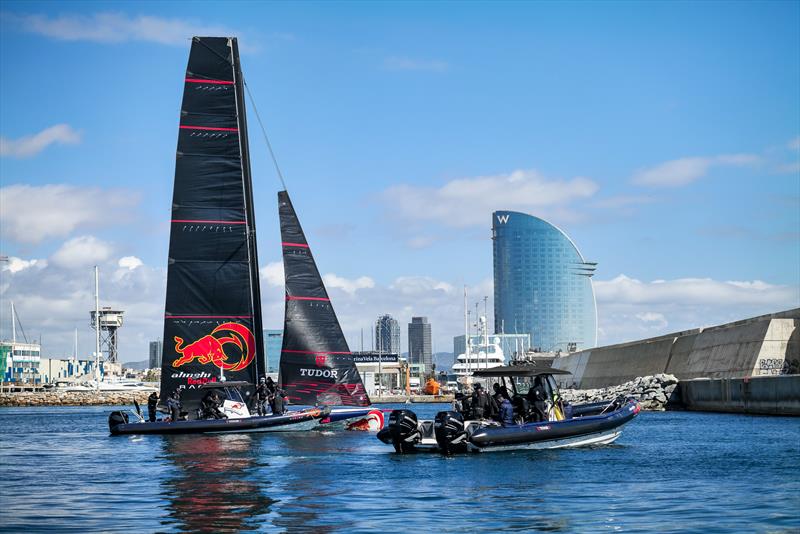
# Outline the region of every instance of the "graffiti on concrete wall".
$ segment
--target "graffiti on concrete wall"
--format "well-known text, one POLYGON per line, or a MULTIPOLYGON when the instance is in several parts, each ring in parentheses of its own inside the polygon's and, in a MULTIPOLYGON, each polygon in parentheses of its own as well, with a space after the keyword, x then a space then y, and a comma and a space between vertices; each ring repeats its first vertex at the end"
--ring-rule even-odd
POLYGON ((760 375, 775 375, 796 374, 800 373, 800 362, 796 359, 792 360, 788 360, 781 358, 767 358, 759 360, 758 370, 760 375))

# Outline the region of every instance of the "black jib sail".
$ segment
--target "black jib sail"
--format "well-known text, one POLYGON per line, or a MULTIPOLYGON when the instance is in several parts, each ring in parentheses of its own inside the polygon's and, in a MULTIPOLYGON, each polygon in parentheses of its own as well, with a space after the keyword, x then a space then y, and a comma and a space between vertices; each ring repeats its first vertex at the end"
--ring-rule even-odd
POLYGON ((184 408, 190 410, 202 395, 198 386, 204 383, 225 380, 246 381, 254 385, 263 368, 263 345, 255 228, 242 77, 236 38, 194 37, 192 44, 185 80, 179 130, 172 210, 163 345, 161 387, 162 401, 177 388, 182 388, 184 408))
POLYGON ((286 294, 284 331, 280 367, 280 383, 292 403, 309 405, 368 406, 370 402, 357 369, 300 224, 287 192, 282 190, 278 195, 286 294))

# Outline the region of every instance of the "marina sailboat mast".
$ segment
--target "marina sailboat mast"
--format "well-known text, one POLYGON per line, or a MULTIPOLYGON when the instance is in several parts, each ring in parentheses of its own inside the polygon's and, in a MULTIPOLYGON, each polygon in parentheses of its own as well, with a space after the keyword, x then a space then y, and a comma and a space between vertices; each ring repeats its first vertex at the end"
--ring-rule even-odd
POLYGON ((183 389, 183 404, 197 402, 201 396, 199 388, 204 383, 228 380, 245 381, 252 385, 245 394, 251 394, 259 375, 263 373, 263 336, 252 185, 242 73, 237 38, 217 37, 193 37, 185 78, 179 128, 172 207, 162 360, 161 395, 163 400, 178 388, 183 389))

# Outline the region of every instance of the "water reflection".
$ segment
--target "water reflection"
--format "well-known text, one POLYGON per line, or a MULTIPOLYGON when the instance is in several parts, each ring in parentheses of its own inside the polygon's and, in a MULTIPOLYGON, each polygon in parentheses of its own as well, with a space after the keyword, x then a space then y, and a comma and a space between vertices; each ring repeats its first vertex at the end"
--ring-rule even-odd
POLYGON ((223 435, 217 436, 188 435, 184 436, 164 436, 163 441, 163 456, 178 468, 162 484, 162 495, 170 503, 168 512, 172 521, 165 521, 165 525, 182 530, 196 532, 209 532, 254 530, 259 528, 257 518, 267 513, 274 501, 264 494, 263 481, 256 482, 249 478, 250 472, 255 466, 253 439, 247 435, 223 435))

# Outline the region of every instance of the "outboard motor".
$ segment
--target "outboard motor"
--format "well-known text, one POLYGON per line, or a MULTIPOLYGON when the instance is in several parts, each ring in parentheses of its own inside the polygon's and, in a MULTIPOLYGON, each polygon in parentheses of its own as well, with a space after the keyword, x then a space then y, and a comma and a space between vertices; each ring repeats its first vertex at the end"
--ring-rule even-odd
POLYGON ((114 428, 119 425, 128 423, 128 416, 126 412, 122 411, 114 411, 110 413, 108 422, 110 431, 113 433, 114 428))
POLYGON ((454 411, 442 411, 436 415, 434 423, 434 431, 437 443, 442 453, 447 454, 455 452, 466 452, 467 448, 467 434, 465 430, 464 418, 461 413, 454 411))
POLYGON ((397 453, 404 453, 412 451, 421 438, 418 421, 416 414, 409 410, 394 410, 390 413, 388 426, 380 431, 377 437, 385 443, 392 443, 397 453))

